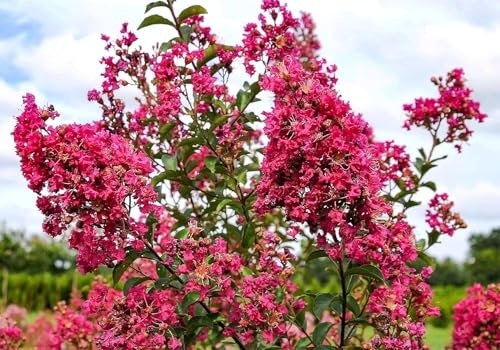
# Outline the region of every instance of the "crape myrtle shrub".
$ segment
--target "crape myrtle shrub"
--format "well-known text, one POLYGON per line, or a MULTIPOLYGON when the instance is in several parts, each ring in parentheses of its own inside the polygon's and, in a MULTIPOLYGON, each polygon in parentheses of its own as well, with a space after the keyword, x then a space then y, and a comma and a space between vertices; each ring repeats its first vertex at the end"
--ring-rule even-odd
POLYGON ((431 304, 432 292, 426 281, 433 270, 428 266, 418 271, 410 265, 417 259, 429 261, 424 252, 444 234, 449 235, 466 226, 447 194, 438 192, 427 205, 428 240, 416 240, 405 212, 419 204, 414 195, 422 189, 436 191, 436 184, 423 179, 439 160, 436 149, 443 144, 453 144, 459 152, 471 135, 472 122, 482 122, 486 117, 472 98, 461 68, 432 79, 438 91, 435 98, 419 98, 404 107, 406 129, 421 128, 430 134, 430 144, 421 149, 413 162, 403 147, 391 141, 377 141, 369 124, 336 91, 336 67, 319 56, 313 20, 306 13, 297 17, 277 0, 264 0, 257 21, 244 26, 242 42, 232 46, 222 42, 204 23, 205 8, 195 5, 179 11, 171 0, 154 2, 147 6, 148 15, 139 27, 158 25, 159 38, 174 32, 172 39, 145 51, 136 42, 138 37, 124 24, 118 39, 102 36, 110 56, 103 57, 102 87, 88 92, 88 98, 102 107, 102 118, 90 124, 61 124, 55 107, 39 105, 31 93, 24 96, 24 110, 18 118, 14 136, 22 170, 30 188, 38 194, 37 205, 45 216, 44 231, 55 237, 69 231, 69 245, 77 251, 77 265, 81 272, 91 272, 102 264, 114 268, 114 281, 125 280, 122 292, 99 282, 80 308, 60 310, 61 324, 73 325, 55 329, 55 348, 68 344, 106 349, 214 348, 237 347, 244 349, 424 349, 425 318, 439 314, 431 304), (331 278, 338 280, 339 290, 323 293, 311 290, 301 294, 292 280, 313 259, 323 259, 331 278), (238 92, 228 88, 237 82, 233 69, 245 70, 248 80, 238 92), (263 90, 274 97, 271 108, 258 105, 263 90), (122 90, 135 91, 135 101, 129 103, 122 98, 122 90))

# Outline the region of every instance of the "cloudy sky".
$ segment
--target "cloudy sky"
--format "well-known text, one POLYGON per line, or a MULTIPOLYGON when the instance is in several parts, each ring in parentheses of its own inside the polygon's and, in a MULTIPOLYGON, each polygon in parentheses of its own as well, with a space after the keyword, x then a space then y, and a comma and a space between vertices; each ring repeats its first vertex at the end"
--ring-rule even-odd
MULTIPOLYGON (((373 125, 379 139, 393 139, 408 146, 411 152, 430 141, 425 135, 400 129, 404 118, 401 107, 403 103, 412 101, 415 96, 434 95, 433 85, 429 82, 430 76, 444 73, 454 67, 463 67, 478 99, 489 116, 487 122, 477 127, 469 146, 459 156, 454 153, 428 178, 437 182, 440 189, 449 192, 470 227, 435 247, 432 252, 439 257, 450 256, 461 260, 467 255, 467 238, 471 232, 485 231, 500 224, 500 2, 484 0, 408 1, 307 1, 289 0, 289 5, 297 14, 301 9, 313 14, 323 48, 321 54, 338 65, 339 89, 355 110, 362 113, 373 125)), ((23 228, 30 232, 40 232, 42 218, 35 206, 35 198, 27 188, 20 172, 11 137, 15 115, 20 112, 22 94, 29 91, 37 95, 40 103, 53 103, 66 121, 86 121, 99 118, 99 109, 86 101, 86 92, 99 84, 100 67, 98 62, 103 53, 102 43, 99 39, 101 33, 116 35, 122 22, 129 22, 134 29, 142 19, 144 8, 148 1, 134 0, 88 0, 84 1, 50 0, 0 0, 0 220, 15 228, 23 228)), ((198 0, 209 12, 207 21, 226 43, 237 43, 244 24, 256 20, 260 1, 198 0)), ((138 35, 146 48, 156 41, 165 41, 169 34, 158 28, 140 30, 138 35)), ((417 210, 410 215, 419 233, 425 230, 422 211, 417 210)), ((194 2, 179 0, 177 6, 184 7, 194 2)))

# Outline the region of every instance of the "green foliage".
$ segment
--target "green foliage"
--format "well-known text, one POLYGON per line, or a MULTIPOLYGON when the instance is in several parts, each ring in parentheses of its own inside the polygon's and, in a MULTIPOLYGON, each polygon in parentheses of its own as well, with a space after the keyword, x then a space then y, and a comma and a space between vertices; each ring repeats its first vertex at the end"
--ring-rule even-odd
POLYGON ((53 240, 43 239, 42 237, 35 235, 27 237, 24 232, 9 229, 4 226, 0 228, 0 266, 7 269, 10 272, 24 272, 34 274, 45 272, 49 272, 55 274, 63 273, 75 266, 75 259, 73 254, 63 243, 53 240))
POLYGON ((470 260, 466 267, 470 273, 473 282, 477 282, 485 284, 500 282, 500 228, 496 228, 487 234, 475 234, 471 236, 469 240, 470 244, 470 260))
POLYGON ((313 290, 322 293, 333 293, 341 291, 337 278, 332 277, 332 272, 333 264, 331 260, 326 257, 326 253, 321 250, 317 250, 310 253, 304 253, 303 258, 307 263, 296 268, 296 272, 293 277, 294 283, 298 285, 302 293, 303 293, 309 290, 313 290))
MULTIPOLYGON (((85 295, 89 288, 93 279, 93 275, 82 275, 76 272, 69 272, 62 274, 55 275, 47 272, 38 274, 18 273, 12 273, 8 274, 6 304, 15 304, 26 308, 31 311, 50 309, 54 307, 60 300, 69 301, 73 287, 79 290, 85 295)), ((0 285, 4 284, 5 274, 0 274, 0 285)), ((5 296, 0 289, 0 299, 5 300, 5 296)))
POLYGON ((462 265, 449 258, 444 259, 446 260, 440 262, 438 261, 435 266, 434 271, 429 280, 429 283, 433 286, 465 286, 469 279, 467 272, 462 265))
POLYGON ((426 326, 425 343, 429 346, 430 350, 441 350, 446 348, 444 347, 451 343, 451 339, 452 329, 451 325, 445 328, 438 328, 431 325, 426 326))
POLYGON ((440 308, 441 316, 436 318, 432 318, 429 323, 434 326, 440 328, 445 328, 450 326, 452 322, 453 306, 456 304, 466 296, 466 287, 444 286, 438 286, 434 288, 434 297, 433 301, 436 306, 440 308))

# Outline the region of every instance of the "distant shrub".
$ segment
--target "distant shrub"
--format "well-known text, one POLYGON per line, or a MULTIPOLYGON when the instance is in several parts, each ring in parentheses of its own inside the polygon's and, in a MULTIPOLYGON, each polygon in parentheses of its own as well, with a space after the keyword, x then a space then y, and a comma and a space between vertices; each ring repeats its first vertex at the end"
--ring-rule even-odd
MULTIPOLYGON (((57 275, 46 273, 37 274, 17 273, 8 274, 8 281, 7 296, 6 301, 2 291, 0 291, 0 299, 7 304, 15 304, 26 308, 31 311, 34 311, 53 308, 59 300, 69 301, 73 285, 85 294, 91 284, 93 279, 93 275, 82 275, 78 273, 68 273, 57 275)), ((4 275, 0 275, 0 284, 3 284, 4 275)))
POLYGON ((434 326, 440 328, 446 328, 451 324, 452 320, 453 310, 453 306, 456 304, 466 296, 466 288, 462 287, 450 286, 436 286, 434 289, 434 304, 440 308, 441 314, 439 317, 433 318, 429 322, 434 326))

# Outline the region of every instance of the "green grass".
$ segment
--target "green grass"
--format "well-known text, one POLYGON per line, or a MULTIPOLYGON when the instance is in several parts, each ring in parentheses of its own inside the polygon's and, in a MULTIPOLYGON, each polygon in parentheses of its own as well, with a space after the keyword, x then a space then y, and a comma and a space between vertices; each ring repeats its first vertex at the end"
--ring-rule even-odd
POLYGON ((29 311, 26 317, 26 322, 29 324, 33 323, 38 317, 39 316, 41 312, 39 311, 29 311))
POLYGON ((428 324, 425 338, 427 343, 430 347, 431 350, 444 350, 445 346, 450 344, 451 340, 452 326, 445 328, 438 328, 428 324))

